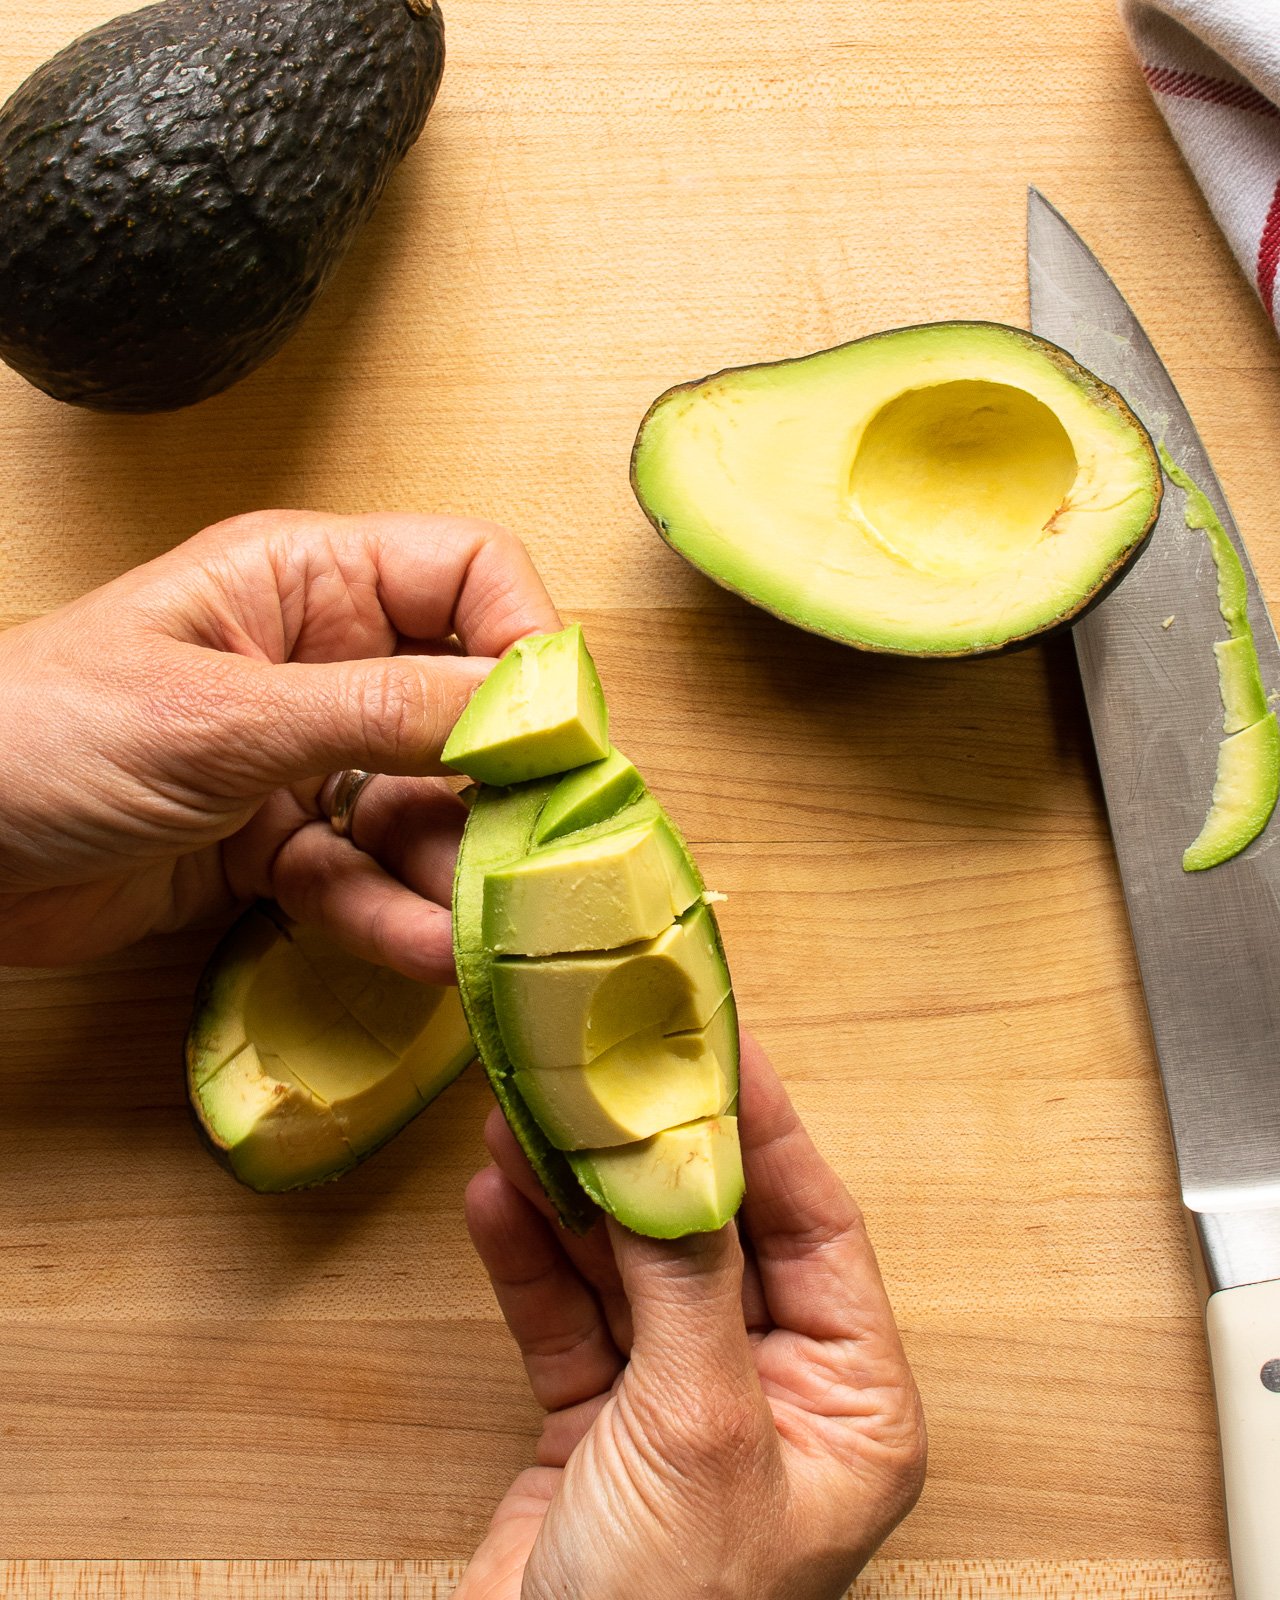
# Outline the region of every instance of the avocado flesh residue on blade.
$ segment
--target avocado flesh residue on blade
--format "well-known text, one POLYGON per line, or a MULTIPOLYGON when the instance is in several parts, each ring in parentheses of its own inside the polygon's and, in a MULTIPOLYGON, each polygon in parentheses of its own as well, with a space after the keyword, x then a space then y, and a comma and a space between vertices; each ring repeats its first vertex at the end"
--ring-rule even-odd
POLYGON ((1184 871, 1201 871, 1220 865, 1245 849, 1265 829, 1280 796, 1280 734, 1275 713, 1269 709, 1248 614, 1247 580, 1241 560, 1208 498, 1160 444, 1159 455, 1166 474, 1186 495, 1184 517, 1188 528, 1205 532, 1215 563, 1219 608, 1230 637, 1214 644, 1226 736, 1220 743, 1210 808, 1201 831, 1183 854, 1184 871))
POLYGON ((633 455, 632 483, 641 506, 664 539, 715 581, 792 623, 861 648, 923 656, 965 655, 1002 650, 1075 619, 1128 569, 1154 524, 1163 488, 1151 439, 1121 397, 1060 350, 1018 328, 958 322, 899 329, 798 359, 731 370, 670 390, 656 401, 641 424, 633 455))
POLYGON ((279 1192, 336 1178, 385 1143, 454 1080, 475 1055, 459 998, 453 989, 423 984, 350 956, 313 930, 297 928, 272 908, 259 905, 245 914, 220 944, 203 977, 187 1042, 188 1093, 198 1125, 211 1150, 243 1183, 262 1192, 279 1192))

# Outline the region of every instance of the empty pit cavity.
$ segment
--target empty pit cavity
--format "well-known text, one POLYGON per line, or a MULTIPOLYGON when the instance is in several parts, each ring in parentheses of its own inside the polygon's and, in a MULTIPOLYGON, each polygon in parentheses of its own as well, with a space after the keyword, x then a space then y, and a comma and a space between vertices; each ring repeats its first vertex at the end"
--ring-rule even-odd
POLYGON ((980 380, 958 380, 903 392, 878 410, 864 431, 851 468, 850 485, 855 512, 876 540, 901 560, 927 573, 958 575, 1010 565, 1052 533, 1050 526, 1076 480, 1078 464, 1069 436, 1052 409, 1017 387, 980 380))

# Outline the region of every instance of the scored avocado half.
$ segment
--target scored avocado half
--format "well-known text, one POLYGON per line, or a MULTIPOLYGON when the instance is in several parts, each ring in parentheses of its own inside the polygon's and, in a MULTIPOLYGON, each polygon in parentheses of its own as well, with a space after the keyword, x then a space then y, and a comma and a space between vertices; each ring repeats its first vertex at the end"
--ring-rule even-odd
MULTIPOLYGON (((582 745, 582 731, 565 726, 563 695, 522 691, 522 672, 494 672, 475 694, 468 711, 467 739, 482 771, 499 747, 508 770, 528 772, 525 782, 481 786, 469 813, 454 881, 454 937, 461 998, 476 1046, 506 1118, 565 1224, 582 1232, 596 1218, 592 1200, 636 1232, 664 1238, 717 1229, 733 1217, 742 1199, 743 1175, 736 1120, 739 1056, 737 1019, 723 946, 701 877, 676 829, 626 757, 612 747, 597 761, 563 770, 582 745)), ((579 700, 592 737, 603 736, 598 685, 579 700)), ((580 635, 569 629, 573 648, 553 649, 529 640, 531 658, 578 658, 580 635)), ((454 750, 452 763, 469 772, 467 753, 454 750)))
POLYGON ((459 1075, 476 1054, 455 989, 423 984, 350 955, 314 930, 292 924, 277 908, 265 903, 248 910, 218 946, 202 978, 186 1045, 187 1083, 191 1106, 208 1148, 241 1182, 260 1192, 277 1192, 317 1184, 341 1175, 393 1137, 459 1075))
POLYGON ((1161 475, 1152 440, 1122 398, 1060 349, 1022 330, 991 323, 945 323, 893 330, 803 358, 730 370, 668 390, 642 421, 633 455, 632 484, 642 509, 669 545, 718 583, 800 627, 864 649, 917 656, 965 656, 1005 650, 1076 619, 1125 573, 1154 526, 1161 498, 1161 475))

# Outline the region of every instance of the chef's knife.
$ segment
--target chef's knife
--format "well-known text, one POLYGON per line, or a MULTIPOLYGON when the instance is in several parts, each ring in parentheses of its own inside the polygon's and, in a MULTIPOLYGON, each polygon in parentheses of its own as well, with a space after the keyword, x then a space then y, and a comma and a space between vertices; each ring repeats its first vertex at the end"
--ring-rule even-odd
MULTIPOLYGON (((1207 872, 1183 872, 1181 853, 1200 829, 1212 790, 1222 719, 1212 642, 1227 635, 1217 604, 1215 569, 1206 535, 1184 525, 1182 492, 1168 486, 1150 546, 1116 591, 1074 628, 1075 643, 1174 1139, 1183 1197, 1208 1298, 1206 1321, 1220 1425, 1233 1575, 1238 1600, 1280 1598, 1280 812, 1245 853, 1207 872)), ((1280 650, 1245 550, 1207 455, 1179 395, 1137 319, 1097 260, 1057 211, 1034 188, 1029 194, 1028 259, 1032 327, 1120 391, 1157 440, 1206 492, 1242 560, 1248 583, 1248 605, 1265 687, 1280 690, 1280 650)))

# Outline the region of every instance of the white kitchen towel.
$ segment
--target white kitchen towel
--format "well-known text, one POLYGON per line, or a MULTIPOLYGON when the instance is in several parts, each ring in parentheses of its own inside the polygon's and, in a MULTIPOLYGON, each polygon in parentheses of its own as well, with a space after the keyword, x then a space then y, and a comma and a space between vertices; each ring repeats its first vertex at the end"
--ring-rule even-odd
POLYGON ((1228 241, 1271 318, 1280 325, 1280 284, 1276 283, 1280 254, 1280 0, 1120 0, 1120 9, 1146 80, 1228 241))

